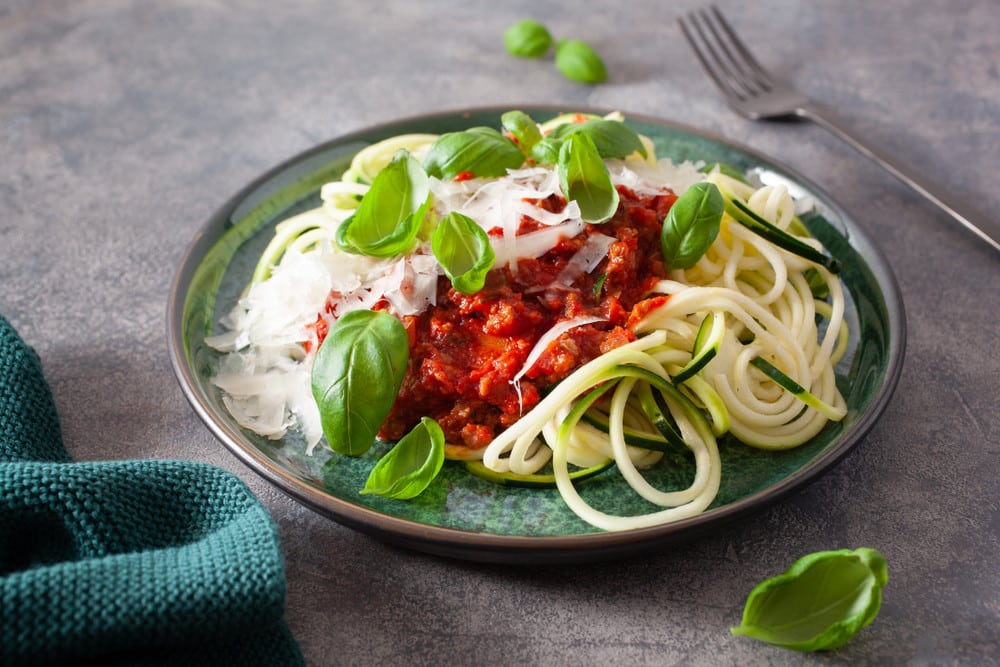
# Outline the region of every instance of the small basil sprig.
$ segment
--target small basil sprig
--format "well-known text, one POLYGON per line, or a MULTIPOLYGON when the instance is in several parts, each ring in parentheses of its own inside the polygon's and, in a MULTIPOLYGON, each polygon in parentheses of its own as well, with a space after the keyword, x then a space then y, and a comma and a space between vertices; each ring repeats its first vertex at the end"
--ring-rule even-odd
POLYGON ((327 336, 317 352, 311 372, 311 389, 319 409, 323 431, 329 446, 337 453, 355 456, 363 453, 369 449, 397 397, 409 359, 409 340, 405 329, 398 319, 386 313, 367 310, 357 310, 346 313, 331 326, 327 336))
POLYGON ((509 26, 504 34, 504 45, 508 52, 516 56, 528 58, 539 58, 545 55, 553 44, 553 39, 548 29, 536 20, 530 19, 523 19, 509 26))
POLYGON ((716 185, 701 181, 691 186, 674 202, 662 224, 661 235, 661 251, 667 267, 673 269, 683 269, 691 267, 701 258, 716 239, 725 207, 723 196, 716 185))
POLYGON ((601 118, 594 118, 580 123, 568 122, 557 125, 545 138, 554 141, 561 141, 571 134, 581 132, 588 135, 594 143, 599 154, 605 158, 624 158, 636 152, 643 157, 647 157, 647 151, 637 133, 623 122, 601 118))
POLYGON ((578 132, 569 135, 560 148, 557 170, 563 194, 567 200, 575 200, 580 208, 582 220, 596 225, 605 222, 613 216, 619 204, 619 195, 612 182, 608 171, 592 140, 586 133, 578 132))
POLYGON ((888 581, 886 560, 878 551, 866 547, 853 550, 822 551, 802 557, 784 573, 760 583, 749 595, 740 625, 730 630, 735 635, 747 636, 778 646, 802 652, 834 649, 843 645, 874 620, 880 608, 882 590, 888 581))
POLYGON ((362 199, 355 213, 338 227, 335 238, 338 247, 347 252, 378 257, 392 257, 408 249, 413 242, 431 205, 430 191, 427 176, 419 162, 405 150, 399 152, 388 165, 375 176, 369 190, 362 199))
POLYGON ((563 39, 556 46, 555 62, 558 69, 565 77, 578 82, 592 84, 599 83, 607 80, 607 72, 603 61, 590 45, 583 41, 575 39, 563 39))
POLYGON ((561 146, 570 135, 577 133, 588 134, 602 158, 623 158, 636 152, 646 158, 647 152, 638 134, 623 122, 598 118, 581 122, 568 122, 557 125, 540 141, 531 148, 531 157, 539 164, 557 164, 561 146))
POLYGON ((435 140, 425 156, 423 164, 427 174, 445 180, 452 179, 461 174, 467 173, 477 177, 497 177, 506 175, 508 169, 518 169, 524 162, 524 155, 516 144, 497 130, 486 127, 477 127, 463 131, 443 134, 435 140))
POLYGON ((439 425, 431 418, 423 417, 420 422, 377 462, 360 494, 373 494, 396 499, 411 499, 424 491, 440 472, 444 461, 445 437, 439 425))
POLYGON ((453 211, 439 221, 431 236, 431 242, 433 254, 456 290, 464 294, 474 294, 483 288, 487 274, 495 262, 495 254, 485 231, 472 219, 458 212, 453 211))

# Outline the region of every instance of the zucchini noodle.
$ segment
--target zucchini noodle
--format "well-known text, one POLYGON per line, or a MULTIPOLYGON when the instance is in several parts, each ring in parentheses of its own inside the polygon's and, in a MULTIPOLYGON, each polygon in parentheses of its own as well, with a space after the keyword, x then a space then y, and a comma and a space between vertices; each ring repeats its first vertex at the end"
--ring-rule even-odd
MULTIPOLYGON (((834 367, 849 349, 845 295, 840 279, 825 267, 781 247, 724 213, 716 240, 690 268, 669 270, 647 296, 655 303, 631 326, 637 340, 605 353, 576 369, 481 451, 483 466, 500 474, 531 475, 550 467, 558 490, 569 508, 587 523, 608 531, 635 529, 695 516, 710 507, 721 485, 721 461, 717 439, 728 433, 748 446, 765 450, 791 449, 812 439, 830 422, 844 418, 847 406, 836 385, 834 367), (657 509, 639 516, 615 516, 587 504, 570 477, 575 468, 592 468, 612 461, 629 488, 657 509), (667 452, 694 460, 694 474, 686 488, 656 489, 641 471, 678 460, 667 452)), ((353 213, 373 178, 400 147, 419 154, 435 140, 434 135, 403 135, 364 149, 341 180, 322 187, 322 207, 283 221, 258 262, 249 289, 229 322, 234 329, 208 341, 231 355, 246 355, 254 323, 268 319, 250 307, 256 291, 304 255, 317 254, 342 277, 331 280, 329 293, 343 296, 337 314, 387 298, 397 313, 416 312, 433 302, 433 286, 442 272, 425 249, 392 261, 345 254, 336 248, 337 227, 353 213)), ((431 184, 436 215, 457 211, 492 219, 486 227, 505 231, 494 245, 515 271, 519 251, 536 257, 564 233, 578 233, 584 226, 574 202, 561 213, 541 210, 529 203, 552 194, 559 187, 551 169, 538 166, 511 171, 505 184, 496 179, 431 184), (516 241, 512 230, 523 213, 536 216, 543 228, 516 241)), ((679 195, 690 183, 705 179, 779 229, 820 252, 824 250, 796 217, 795 202, 783 184, 759 187, 714 170, 705 175, 655 158, 652 141, 642 136, 647 155, 607 161, 615 184, 655 192, 669 186, 679 195)), ((581 256, 573 270, 591 272, 611 240, 595 238, 594 256, 581 256)), ((305 431, 316 432, 315 406, 288 406, 305 431)), ((319 290, 306 307, 304 322, 331 311, 331 296, 321 303, 319 290)), ((257 374, 258 380, 271 371, 257 358, 232 373, 257 374)), ((588 319, 556 327, 532 355, 536 360, 551 340, 588 319)), ((216 380, 221 387, 263 386, 261 382, 235 382, 232 375, 216 380)), ((281 437, 284 426, 278 417, 270 419, 268 437, 281 437)), ((312 361, 307 348, 294 363, 305 366, 312 361)), ((288 353, 272 365, 287 373, 288 353)), ((227 404, 236 415, 239 396, 226 396, 227 404)), ((525 365, 512 381, 515 385, 528 369, 525 365)))
MULTIPOLYGON (((549 461, 538 442, 547 442, 558 487, 568 506, 584 520, 604 530, 623 530, 648 526, 693 516, 708 508, 719 488, 721 467, 716 438, 727 432, 749 446, 772 450, 796 447, 813 438, 828 422, 843 419, 847 407, 835 384, 834 366, 847 350, 844 290, 838 278, 825 269, 777 247, 724 215, 717 240, 691 269, 671 271, 670 278, 657 284, 653 292, 670 296, 664 304, 648 313, 633 329, 640 337, 636 342, 602 356, 575 371, 526 416, 487 446, 482 460, 489 469, 523 474, 537 471, 549 461), (678 395, 662 397, 686 447, 694 454, 696 471, 690 488, 666 492, 653 489, 638 471, 660 462, 661 452, 627 445, 624 426, 628 424, 655 440, 657 430, 641 409, 636 409, 639 379, 623 378, 633 367, 644 368, 668 382, 692 361, 700 325, 710 313, 725 325, 713 357, 698 372, 677 384, 678 395), (651 503, 666 509, 635 517, 615 517, 586 505, 569 477, 570 465, 589 468, 602 457, 612 458, 631 489, 651 503), (585 423, 570 409, 597 385, 616 382, 607 416, 607 433, 585 423), (757 357, 765 359, 806 391, 806 396, 792 394, 753 364, 757 357), (829 302, 815 298, 804 273, 815 270, 829 291, 829 302), (822 333, 816 318, 826 323, 822 333)), ((764 219, 787 231, 795 218, 793 201, 784 186, 754 187, 715 172, 706 179, 739 196, 764 219)), ((814 239, 802 239, 819 249, 814 239)))

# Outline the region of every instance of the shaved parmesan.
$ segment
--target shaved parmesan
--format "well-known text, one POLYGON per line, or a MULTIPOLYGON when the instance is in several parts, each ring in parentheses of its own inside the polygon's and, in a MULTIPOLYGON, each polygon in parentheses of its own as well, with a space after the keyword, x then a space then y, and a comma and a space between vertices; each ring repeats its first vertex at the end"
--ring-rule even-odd
POLYGON ((691 185, 705 180, 706 174, 700 170, 706 165, 703 161, 692 162, 686 161, 676 164, 666 158, 658 160, 653 164, 643 159, 630 157, 623 160, 610 160, 606 162, 613 184, 625 186, 637 193, 650 195, 661 194, 668 190, 679 196, 685 192, 691 185))
POLYGON ((549 286, 530 289, 529 293, 551 289, 573 289, 575 281, 581 276, 592 272, 608 255, 608 251, 616 239, 613 237, 598 233, 594 233, 589 236, 584 244, 570 259, 557 277, 549 286))
POLYGON ((537 258, 554 248, 560 241, 566 238, 572 238, 585 231, 586 223, 581 219, 575 219, 557 226, 547 227, 516 237, 516 243, 508 243, 506 238, 491 240, 496 256, 495 266, 502 266, 509 263, 513 268, 518 258, 537 258))
POLYGON ((436 199, 435 211, 442 216, 452 211, 457 211, 473 219, 487 232, 498 228, 503 234, 499 237, 492 237, 492 244, 497 257, 496 266, 508 265, 516 272, 518 258, 536 258, 553 247, 564 237, 577 235, 584 227, 578 204, 574 201, 569 202, 561 211, 553 212, 541 207, 539 203, 560 192, 558 175, 554 169, 537 167, 509 171, 507 176, 496 179, 473 179, 456 183, 431 178, 431 190, 436 199), (550 234, 535 232, 519 236, 517 232, 525 216, 543 225, 561 230, 550 234))

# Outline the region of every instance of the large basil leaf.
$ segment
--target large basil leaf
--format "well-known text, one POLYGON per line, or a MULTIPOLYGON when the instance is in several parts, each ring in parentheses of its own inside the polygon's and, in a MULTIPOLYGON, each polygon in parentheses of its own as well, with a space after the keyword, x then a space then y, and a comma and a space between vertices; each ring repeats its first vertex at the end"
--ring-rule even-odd
POLYGON ((619 195, 611 181, 610 175, 593 142, 587 134, 582 132, 576 132, 569 135, 560 148, 557 169, 563 193, 567 200, 577 201, 583 221, 596 224, 605 222, 613 216, 619 204, 619 195))
POLYGON ((332 451, 348 455, 360 455, 370 448, 397 396, 409 360, 409 340, 405 329, 398 319, 386 313, 358 309, 343 315, 330 328, 327 336, 316 354, 311 373, 312 392, 319 408, 324 435, 332 451))
POLYGON ((361 493, 379 495, 390 498, 401 499, 410 499, 422 493, 439 473, 444 461, 445 437, 441 428, 433 419, 424 416, 420 422, 387 453, 381 458, 372 470, 361 493))
POLYGON ((487 274, 494 264, 495 254, 485 231, 472 219, 460 213, 453 211, 440 221, 433 231, 431 238, 432 249, 435 257, 456 290, 464 294, 474 294, 483 288, 487 274))
POLYGON ((392 257, 409 249, 431 204, 430 190, 427 176, 420 164, 406 151, 400 151, 389 164, 377 174, 355 213, 338 227, 335 240, 339 248, 348 252, 379 257, 392 257))
POLYGON ((445 180, 452 179, 461 174, 467 173, 477 177, 497 177, 506 175, 507 170, 519 168, 524 163, 524 155, 516 144, 497 130, 486 127, 476 127, 465 131, 442 134, 430 147, 424 159, 423 165, 428 175, 445 180))
POLYGON ((732 634, 747 636, 772 644, 797 651, 812 651, 833 649, 843 645, 874 620, 880 608, 882 590, 888 581, 886 560, 879 552, 868 548, 823 551, 807 555, 796 562, 784 573, 760 583, 749 595, 740 625, 731 629, 732 634))
POLYGON ((693 185, 674 202, 663 223, 661 231, 661 248, 664 261, 669 269, 682 269, 691 267, 702 257, 715 240, 718 234, 725 204, 722 194, 714 184, 703 182, 693 185))

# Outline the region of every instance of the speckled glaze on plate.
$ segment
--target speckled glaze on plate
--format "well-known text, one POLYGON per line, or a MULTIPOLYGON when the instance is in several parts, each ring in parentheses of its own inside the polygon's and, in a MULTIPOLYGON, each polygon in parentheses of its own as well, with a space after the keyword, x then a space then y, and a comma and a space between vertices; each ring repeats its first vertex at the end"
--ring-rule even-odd
MULTIPOLYGON (((629 126, 653 139, 659 157, 724 162, 740 169, 755 170, 764 182, 776 180, 792 184, 793 193, 811 196, 817 209, 803 218, 810 229, 843 264, 842 277, 848 290, 848 319, 853 343, 837 370, 838 383, 850 409, 844 421, 830 425, 805 446, 782 452, 757 451, 725 438, 719 442, 723 465, 721 490, 712 506, 701 516, 657 527, 614 533, 603 532, 579 520, 563 503, 556 490, 498 486, 468 474, 460 463, 448 463, 427 491, 411 502, 358 494, 375 460, 386 448, 381 444, 359 459, 335 455, 322 446, 306 457, 302 441, 293 434, 280 441, 267 440, 241 429, 223 407, 218 390, 210 383, 219 355, 203 342, 234 304, 278 221, 319 204, 320 185, 341 175, 357 150, 386 137, 409 132, 443 133, 478 125, 497 127, 505 107, 446 112, 407 119, 347 134, 317 147, 275 167, 230 199, 207 223, 188 248, 177 273, 168 308, 168 329, 171 360, 183 391, 202 420, 233 454, 275 486, 309 507, 341 523, 395 544, 431 553, 472 560, 517 563, 579 562, 626 556, 694 537, 775 501, 815 479, 860 442, 886 406, 899 378, 905 344, 905 325, 898 287, 885 259, 863 231, 820 188, 771 159, 717 136, 664 120, 625 113, 629 126)), ((583 497, 602 510, 623 514, 651 511, 652 507, 634 496, 618 475, 605 474, 578 484, 583 497)), ((652 483, 664 486, 684 483, 662 465, 647 474, 652 483)), ((535 106, 521 108, 539 121, 555 116, 561 109, 535 106)), ((608 110, 570 109, 603 114, 608 110)))

